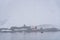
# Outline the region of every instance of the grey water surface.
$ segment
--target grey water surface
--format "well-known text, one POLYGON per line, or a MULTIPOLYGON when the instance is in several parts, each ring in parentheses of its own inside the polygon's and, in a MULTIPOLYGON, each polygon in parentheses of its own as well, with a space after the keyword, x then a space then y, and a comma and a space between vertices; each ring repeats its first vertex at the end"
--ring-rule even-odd
POLYGON ((60 40, 60 32, 46 32, 42 33, 38 32, 40 33, 0 33, 0 40, 60 40))

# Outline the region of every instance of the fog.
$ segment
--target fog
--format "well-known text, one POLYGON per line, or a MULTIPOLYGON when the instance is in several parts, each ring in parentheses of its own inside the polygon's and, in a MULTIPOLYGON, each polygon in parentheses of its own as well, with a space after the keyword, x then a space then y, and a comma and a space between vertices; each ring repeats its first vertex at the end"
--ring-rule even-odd
POLYGON ((2 24, 4 22, 4 24, 3 25, 0 25, 0 27, 4 27, 17 26, 22 26, 23 24, 30 25, 35 25, 33 26, 43 24, 48 24, 59 25, 60 27, 60 0, 0 0, 0 24, 2 24), (6 22, 3 21, 8 20, 6 22))

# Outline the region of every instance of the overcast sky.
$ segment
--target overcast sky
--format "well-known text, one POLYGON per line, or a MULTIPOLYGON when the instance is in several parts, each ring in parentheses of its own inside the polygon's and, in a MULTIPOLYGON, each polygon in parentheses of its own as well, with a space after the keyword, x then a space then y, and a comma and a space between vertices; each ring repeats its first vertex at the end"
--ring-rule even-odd
POLYGON ((0 0, 0 21, 9 20, 7 21, 6 22, 6 23, 0 27, 5 27, 16 26, 14 25, 18 26, 22 26, 23 24, 30 25, 36 25, 43 24, 47 24, 60 25, 60 0, 0 0))

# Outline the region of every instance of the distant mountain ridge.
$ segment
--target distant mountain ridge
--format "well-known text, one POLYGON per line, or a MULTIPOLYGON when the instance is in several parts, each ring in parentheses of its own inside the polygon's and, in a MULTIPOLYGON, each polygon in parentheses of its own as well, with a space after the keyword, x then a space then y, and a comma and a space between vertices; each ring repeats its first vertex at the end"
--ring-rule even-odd
POLYGON ((41 25, 37 25, 37 27, 49 28, 58 28, 60 26, 49 24, 43 24, 41 25))

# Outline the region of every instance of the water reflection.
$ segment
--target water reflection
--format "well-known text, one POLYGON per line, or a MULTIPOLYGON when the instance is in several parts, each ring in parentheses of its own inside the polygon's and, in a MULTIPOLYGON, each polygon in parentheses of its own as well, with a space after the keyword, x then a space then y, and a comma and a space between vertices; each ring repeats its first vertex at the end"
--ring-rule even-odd
POLYGON ((59 36, 60 38, 60 32, 52 32, 42 33, 44 34, 40 33, 36 33, 32 32, 34 33, 0 33, 0 40, 60 40, 59 36))

